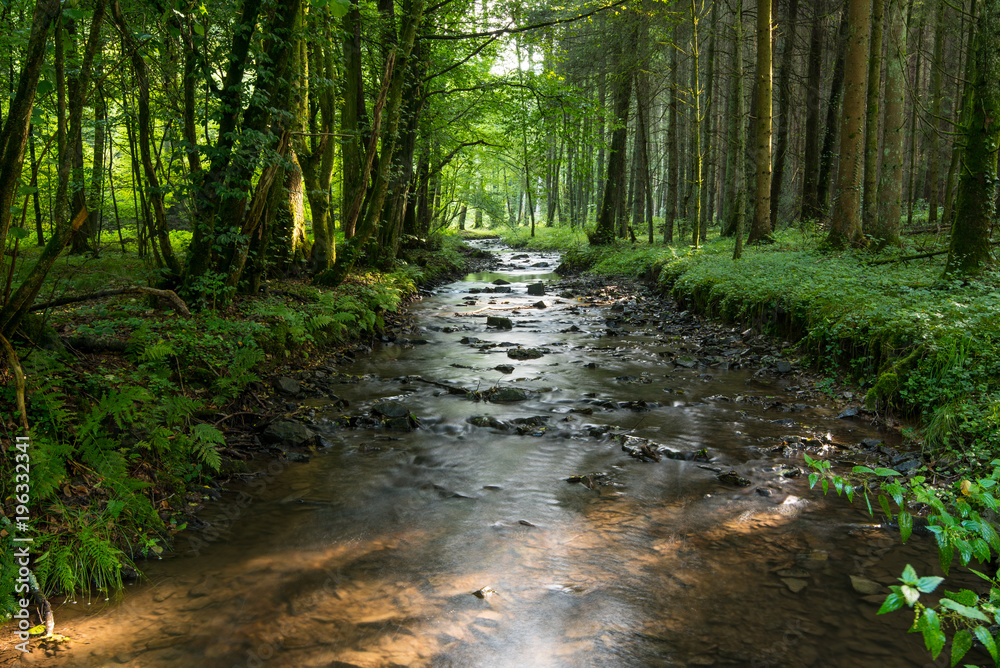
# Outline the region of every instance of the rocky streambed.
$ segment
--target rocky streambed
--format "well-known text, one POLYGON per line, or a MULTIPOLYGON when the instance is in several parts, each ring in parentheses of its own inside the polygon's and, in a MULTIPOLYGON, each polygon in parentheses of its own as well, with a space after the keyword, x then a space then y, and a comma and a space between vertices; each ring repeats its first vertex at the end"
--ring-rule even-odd
POLYGON ((65 606, 56 615, 71 643, 32 655, 33 665, 236 666, 924 666, 930 662, 918 635, 906 635, 909 614, 875 616, 884 594, 908 562, 922 575, 938 572, 933 542, 917 535, 906 546, 859 508, 808 490, 802 453, 847 464, 879 462, 905 472, 920 464, 849 395, 821 385, 803 370, 791 349, 754 333, 705 321, 655 297, 642 286, 557 276, 558 256, 497 249, 499 266, 442 287, 412 307, 413 330, 378 343, 370 353, 281 379, 288 411, 259 434, 261 445, 285 455, 222 499, 203 527, 181 542, 179 556, 148 567, 149 578, 97 613, 65 606))

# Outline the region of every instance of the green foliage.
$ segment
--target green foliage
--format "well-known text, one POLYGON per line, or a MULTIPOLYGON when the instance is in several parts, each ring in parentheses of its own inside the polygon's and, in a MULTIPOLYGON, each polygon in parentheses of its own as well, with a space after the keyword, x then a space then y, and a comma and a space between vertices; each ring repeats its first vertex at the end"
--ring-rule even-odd
MULTIPOLYGON (((874 515, 870 495, 876 496, 889 521, 893 519, 890 497, 898 510, 895 516, 904 542, 911 536, 914 518, 909 509, 914 503, 928 507, 927 528, 936 538, 942 570, 947 576, 956 555, 961 565, 967 566, 974 560, 986 564, 1000 556, 1000 538, 991 520, 1000 507, 1000 499, 996 494, 1000 480, 1000 459, 990 462, 991 473, 977 480, 963 479, 950 490, 934 488, 923 475, 900 481, 901 475, 892 469, 855 466, 849 475, 844 477, 831 473, 831 462, 813 459, 805 454, 805 462, 814 471, 809 474, 810 488, 820 483, 825 494, 832 483, 838 494, 844 492, 852 501, 854 489, 861 487, 870 514, 874 515)), ((905 606, 915 611, 911 632, 921 632, 927 648, 936 659, 948 641, 947 631, 952 630, 951 666, 956 665, 971 648, 973 636, 987 648, 996 663, 998 658, 995 638, 990 627, 1000 621, 1000 578, 973 571, 988 583, 988 595, 983 597, 968 589, 948 593, 935 604, 926 604, 920 600, 921 594, 933 593, 945 578, 934 576, 919 577, 911 565, 907 565, 899 579, 902 585, 893 585, 877 614, 882 614, 898 610, 905 606)))

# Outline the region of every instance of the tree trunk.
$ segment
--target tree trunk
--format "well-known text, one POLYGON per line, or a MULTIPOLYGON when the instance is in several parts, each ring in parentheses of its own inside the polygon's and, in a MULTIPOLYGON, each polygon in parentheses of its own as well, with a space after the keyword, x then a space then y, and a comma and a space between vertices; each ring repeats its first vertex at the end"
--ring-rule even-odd
MULTIPOLYGON (((614 240, 619 210, 624 203, 623 195, 625 190, 626 166, 626 148, 628 119, 631 96, 633 74, 628 65, 628 56, 636 41, 636 26, 623 25, 624 33, 629 36, 623 41, 628 43, 617 42, 614 55, 615 69, 614 89, 616 126, 613 132, 600 212, 595 231, 591 238, 591 244, 608 244, 614 240)), ((626 14, 624 20, 625 24, 634 23, 634 18, 626 14)))
MULTIPOLYGON (((734 148, 737 158, 734 165, 734 181, 736 185, 736 199, 733 206, 735 244, 734 249, 734 260, 741 259, 745 224, 745 162, 743 158, 746 148, 746 135, 741 131, 736 133, 736 142, 734 148)), ((738 123, 744 114, 743 75, 743 44, 742 5, 735 15, 734 36, 734 102, 735 108, 734 113, 738 123)))
POLYGON ((876 224, 878 205, 879 152, 881 83, 881 74, 883 46, 883 20, 885 0, 873 0, 872 9, 872 26, 869 51, 866 120, 865 131, 865 156, 862 223, 863 231, 869 235, 876 224))
POLYGON ((849 0, 847 11, 849 18, 849 31, 845 64, 845 91, 840 133, 841 137, 838 173, 837 202, 826 244, 833 248, 841 249, 847 246, 860 246, 865 243, 861 225, 861 201, 864 152, 864 137, 867 72, 871 16, 871 0, 849 0))
POLYGON ((834 161, 834 149, 838 128, 838 122, 846 65, 845 50, 848 34, 848 14, 847 10, 842 10, 840 27, 838 31, 838 45, 836 62, 833 73, 830 97, 828 101, 825 132, 822 149, 820 156, 820 166, 817 187, 817 199, 818 207, 815 218, 825 220, 829 211, 829 192, 834 161))
MULTIPOLYGON (((679 102, 678 52, 677 48, 671 48, 671 84, 669 94, 669 117, 667 131, 668 166, 667 171, 667 210, 665 215, 663 240, 665 244, 673 243, 673 233, 675 220, 678 214, 679 184, 679 165, 678 124, 679 102)), ((678 32, 675 26, 674 32, 675 38, 678 32)))
POLYGON ((821 75, 823 56, 823 34, 822 17, 825 3, 817 2, 811 28, 805 103, 806 108, 805 137, 801 218, 805 220, 815 220, 821 216, 818 191, 820 158, 820 104, 822 79, 821 75))
POLYGON ((909 143, 909 160, 906 190, 907 212, 907 227, 912 226, 914 206, 917 197, 915 189, 916 157, 918 152, 917 133, 917 121, 921 104, 917 103, 920 99, 923 41, 926 14, 923 5, 916 9, 920 13, 915 47, 911 50, 915 52, 916 61, 914 67, 914 73, 912 85, 908 86, 911 96, 909 143))
POLYGON ((770 221, 770 196, 772 169, 771 161, 772 107, 772 77, 771 4, 770 0, 757 0, 757 55, 756 78, 757 89, 756 108, 756 127, 755 136, 756 148, 755 208, 748 243, 759 243, 768 239, 771 232, 770 221))
POLYGON ((346 216, 359 192, 366 187, 363 171, 365 156, 365 146, 369 131, 366 114, 363 83, 361 38, 362 20, 359 4, 353 4, 344 19, 343 30, 343 60, 344 66, 343 107, 341 115, 341 132, 347 136, 342 139, 342 194, 341 217, 345 239, 350 239, 354 234, 355 221, 347 221, 346 216))
POLYGON ((878 250, 888 245, 898 245, 902 211, 901 202, 903 171, 903 160, 904 104, 906 32, 902 11, 902 0, 888 0, 888 9, 886 17, 886 36, 888 43, 886 70, 884 131, 881 173, 878 196, 879 200, 878 215, 870 234, 878 250))
MULTIPOLYGON (((5 249, 14 201, 19 185, 25 151, 31 125, 31 114, 38 82, 43 68, 49 27, 59 12, 59 0, 39 0, 35 5, 27 47, 21 56, 22 68, 18 78, 16 92, 8 107, 7 119, 0 131, 0 250, 5 249)), ((6 335, 9 331, 4 329, 0 334, 6 335)))
POLYGON ((975 276, 994 263, 989 241, 990 231, 996 211, 998 153, 1000 153, 1000 45, 1000 0, 983 0, 979 17, 975 24, 974 59, 975 80, 966 84, 974 86, 970 123, 964 129, 966 147, 963 152, 961 175, 947 263, 944 276, 975 276))
POLYGON ((788 148, 791 113, 791 85, 790 81, 793 67, 793 57, 798 9, 798 0, 789 0, 783 50, 778 85, 778 121, 775 146, 774 169, 771 185, 771 200, 770 223, 772 229, 776 229, 781 202, 780 198, 788 148))
POLYGON ((933 59, 931 65, 931 104, 928 122, 930 126, 929 136, 928 183, 928 202, 929 208, 928 225, 936 225, 938 221, 941 155, 939 134, 942 99, 942 70, 945 65, 943 61, 945 26, 945 1, 937 0, 933 59))

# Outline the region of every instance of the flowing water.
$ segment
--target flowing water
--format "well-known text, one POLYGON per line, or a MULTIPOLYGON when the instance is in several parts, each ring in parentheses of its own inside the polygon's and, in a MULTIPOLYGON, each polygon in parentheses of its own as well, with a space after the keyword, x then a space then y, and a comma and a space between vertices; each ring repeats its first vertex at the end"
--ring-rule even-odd
MULTIPOLYGON (((226 666, 921 666, 932 665, 918 635, 906 634, 909 613, 875 616, 881 596, 856 592, 850 576, 864 576, 867 586, 891 584, 909 562, 923 575, 936 572, 936 553, 930 541, 916 535, 906 547, 857 507, 809 490, 804 475, 785 478, 804 463, 794 437, 815 437, 813 452, 835 458, 867 437, 892 440, 859 418, 837 419, 836 409, 802 393, 797 369, 785 374, 691 362, 710 351, 698 348, 697 319, 613 287, 569 294, 553 272, 557 256, 502 252, 500 269, 442 287, 411 308, 421 329, 410 343, 386 344, 338 372, 352 375, 336 391, 350 408, 314 398, 300 411, 332 444, 300 464, 277 464, 219 508, 213 523, 223 538, 145 568, 148 578, 98 614, 87 614, 83 602, 56 610, 62 632, 74 639, 54 660, 37 655, 32 665, 226 666), (364 413, 378 400, 400 400, 421 425, 413 431, 337 427, 339 416, 364 413), (633 459, 603 427, 691 456, 704 449, 712 461, 633 459), (509 386, 529 390, 527 400, 510 403, 475 401, 447 391, 448 384, 482 392, 509 386), (517 361, 506 354, 517 347, 545 349, 542 357, 517 361), (716 475, 732 469, 753 483, 745 487, 725 484, 716 475), (487 315, 511 317, 513 330, 486 328, 487 315), (509 280, 512 293, 468 292, 492 287, 495 279, 509 280), (528 296, 526 285, 545 282, 545 296, 528 296)), ((716 338, 743 346, 740 333, 715 326, 716 338)))

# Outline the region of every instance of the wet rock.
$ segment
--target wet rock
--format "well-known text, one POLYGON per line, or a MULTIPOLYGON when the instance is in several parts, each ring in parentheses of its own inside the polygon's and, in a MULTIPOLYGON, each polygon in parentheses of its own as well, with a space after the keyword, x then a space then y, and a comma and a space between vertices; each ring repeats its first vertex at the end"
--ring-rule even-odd
POLYGON ((674 359, 673 362, 676 366, 687 368, 695 368, 698 364, 698 360, 696 357, 689 355, 683 355, 674 359))
POLYGON ((746 487, 751 485, 752 481, 739 475, 735 470, 729 470, 731 471, 721 473, 717 475, 717 479, 721 482, 732 485, 742 487, 746 487))
POLYGON ((527 286, 527 294, 533 296, 541 296, 546 294, 545 287, 543 283, 535 283, 527 286))
POLYGON ((785 360, 778 360, 775 365, 776 370, 780 373, 783 374, 789 373, 792 369, 792 364, 785 360))
POLYGON ((513 325, 510 318, 495 316, 488 316, 486 323, 487 327, 493 327, 503 329, 512 329, 513 325))
POLYGON ((493 428, 503 431, 507 431, 511 429, 511 424, 491 416, 483 415, 481 416, 471 416, 465 419, 466 421, 474 426, 484 428, 493 428))
POLYGON ((301 391, 301 384, 297 381, 289 377, 282 376, 277 378, 274 383, 275 389, 280 393, 287 396, 297 396, 301 391))
POLYGON ((460 343, 465 344, 472 344, 481 343, 482 341, 481 339, 474 337, 464 337, 460 339, 460 343))
POLYGON ((525 401, 528 397, 527 392, 519 388, 508 387, 504 388, 499 388, 489 393, 488 400, 497 403, 505 403, 525 401))
POLYGON ((306 463, 310 461, 310 458, 308 454, 295 452, 286 452, 285 457, 287 461, 295 463, 306 463))
POLYGON ((897 472, 904 473, 915 470, 921 467, 923 464, 919 459, 913 458, 905 461, 893 467, 897 472))
POLYGON ((485 586, 480 589, 470 593, 478 598, 482 599, 486 599, 492 596, 497 594, 496 590, 489 586, 485 586))
POLYGON ((412 431, 415 427, 414 421, 408 416, 404 417, 395 417, 386 419, 383 423, 386 429, 397 431, 403 431, 407 432, 412 431))
POLYGON ((494 367, 494 369, 500 372, 506 374, 512 374, 515 368, 513 365, 506 364, 502 364, 494 367))
POLYGON ((401 418, 409 416, 410 412, 409 408, 401 402, 392 400, 378 402, 372 406, 371 410, 373 414, 386 418, 401 418))
POLYGON ((783 583, 785 584, 792 593, 798 593, 810 583, 808 581, 796 578, 781 578, 783 583))
POLYGON ((841 419, 858 416, 859 412, 859 407, 849 407, 844 409, 841 413, 837 415, 837 419, 841 419))
POLYGON ((755 493, 763 497, 770 497, 775 492, 771 488, 765 487, 759 487, 755 489, 755 493))
POLYGON ((300 422, 283 418, 279 418, 269 423, 261 434, 261 441, 265 443, 280 443, 290 447, 297 447, 314 438, 315 433, 300 422))
POLYGON ((795 420, 790 418, 786 418, 784 419, 780 419, 772 420, 771 423, 790 427, 795 426, 795 420))
POLYGON ((507 351, 507 356, 513 359, 517 360, 536 359, 541 357, 545 354, 541 349, 533 348, 522 348, 518 347, 507 351))
POLYGON ((884 441, 877 439, 872 439, 863 439, 860 444, 862 446, 867 449, 875 449, 882 445, 884 441))
POLYGON ((547 304, 543 301, 538 301, 532 305, 534 308, 543 309, 547 308, 547 304))
POLYGON ((802 475, 802 470, 796 467, 790 466, 781 467, 778 471, 780 476, 784 478, 796 478, 802 475))
POLYGON ((492 282, 493 285, 502 286, 510 285, 510 282, 503 279, 497 279, 493 281, 492 282))
POLYGON ((858 593, 867 596, 884 593, 885 589, 882 585, 863 576, 855 575, 850 575, 851 587, 858 593))

